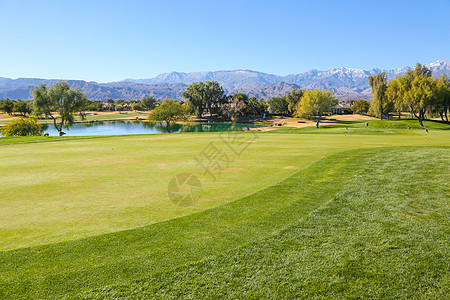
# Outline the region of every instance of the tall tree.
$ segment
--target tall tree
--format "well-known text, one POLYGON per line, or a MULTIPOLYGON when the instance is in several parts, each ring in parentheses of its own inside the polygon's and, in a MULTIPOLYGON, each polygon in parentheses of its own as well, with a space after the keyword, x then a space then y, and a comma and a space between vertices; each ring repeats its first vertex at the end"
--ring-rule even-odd
POLYGON ((115 102, 112 98, 109 98, 105 101, 108 103, 108 107, 110 111, 114 111, 115 109, 115 102))
POLYGON ((384 115, 388 115, 390 108, 390 104, 387 97, 386 93, 387 87, 387 81, 385 71, 380 74, 376 74, 368 77, 369 83, 372 89, 372 93, 373 97, 370 108, 370 112, 375 115, 382 119, 384 115))
POLYGON ((233 120, 238 116, 259 116, 263 115, 267 108, 267 103, 264 102, 263 99, 258 99, 254 97, 249 98, 246 94, 242 93, 238 93, 231 96, 230 112, 233 120))
POLYGON ((436 81, 435 79, 431 77, 432 71, 418 62, 416 66, 413 70, 409 70, 405 75, 397 77, 395 80, 390 82, 389 85, 391 86, 388 90, 389 97, 394 100, 397 109, 401 109, 408 108, 412 115, 418 119, 420 125, 423 126, 423 121, 425 118, 427 111, 430 111, 437 96, 436 81))
POLYGON ((271 111, 277 114, 289 114, 289 104, 285 96, 281 97, 274 97, 269 100, 268 103, 271 111))
POLYGON ((20 99, 17 99, 14 103, 13 111, 14 113, 18 113, 25 117, 26 114, 30 114, 32 110, 31 109, 29 103, 20 99))
POLYGON ((370 107, 370 102, 362 99, 360 99, 353 102, 352 109, 354 113, 358 113, 359 114, 363 113, 367 113, 370 107))
POLYGON ((388 85, 386 92, 386 95, 388 99, 392 104, 393 102, 394 109, 397 111, 399 119, 401 119, 401 112, 407 110, 407 105, 399 95, 400 95, 401 88, 402 84, 401 82, 401 78, 397 78, 392 80, 391 80, 388 85))
POLYGON ((236 93, 231 96, 231 100, 229 112, 231 116, 232 121, 236 120, 237 116, 244 115, 245 115, 246 109, 247 109, 248 97, 245 93, 236 93))
POLYGON ((88 104, 88 108, 86 109, 93 111, 102 111, 103 109, 103 102, 99 100, 94 100, 96 101, 89 101, 88 104))
POLYGON ((148 118, 149 122, 156 122, 162 124, 163 123, 167 124, 165 126, 168 133, 170 133, 169 125, 176 121, 183 121, 187 120, 187 115, 188 117, 186 106, 182 103, 176 100, 169 99, 165 99, 162 104, 157 107, 149 113, 148 118))
POLYGON ((201 118, 205 109, 206 100, 205 99, 206 95, 204 94, 206 93, 205 84, 202 82, 194 82, 187 87, 186 91, 183 91, 182 94, 183 96, 189 104, 189 106, 194 114, 199 118, 201 118))
POLYGON ((211 118, 215 114, 219 114, 222 107, 228 102, 228 98, 222 86, 216 81, 206 81, 205 86, 205 104, 211 118))
POLYGON ((410 91, 410 98, 411 104, 414 108, 415 116, 418 119, 420 126, 423 126, 423 121, 425 118, 427 110, 431 108, 433 101, 436 96, 436 81, 432 77, 424 76, 416 76, 412 82, 412 87, 410 91))
POLYGON ((74 114, 78 112, 84 120, 85 115, 84 113, 88 104, 86 97, 82 91, 79 88, 71 89, 68 83, 64 81, 59 81, 49 88, 44 84, 40 84, 32 89, 33 101, 32 99, 33 112, 35 115, 39 115, 43 114, 47 117, 53 118, 53 124, 61 137, 64 133, 62 130, 64 126, 71 126, 74 122, 74 114))
POLYGON ((259 99, 259 100, 255 97, 249 97, 246 104, 245 115, 250 116, 254 116, 254 117, 258 116, 262 116, 266 110, 268 106, 263 100, 264 99, 259 99))
POLYGON ((0 109, 9 115, 11 115, 13 111, 14 107, 14 101, 13 101, 8 98, 6 100, 2 100, 0 104, 0 109))
POLYGON ((119 114, 121 114, 123 110, 124 112, 125 108, 124 104, 117 104, 115 108, 115 110, 119 112, 119 114))
POLYGON ((289 114, 294 115, 295 113, 296 108, 298 107, 298 103, 299 103, 304 93, 305 92, 301 89, 293 89, 285 95, 286 100, 288 104, 288 110, 289 114))
POLYGON ((140 102, 141 103, 141 107, 145 110, 150 111, 154 109, 158 105, 158 101, 152 96, 144 96, 140 102))
POLYGON ((448 112, 450 108, 450 80, 444 73, 439 79, 439 80, 436 85, 437 93, 436 91, 435 108, 436 112, 440 115, 441 119, 444 120, 444 115, 446 120, 448 123, 448 112))
POLYGON ((214 114, 220 114, 220 110, 228 103, 229 99, 224 90, 222 86, 216 81, 206 81, 205 83, 201 82, 195 82, 188 86, 186 90, 182 94, 184 98, 189 102, 189 106, 199 119, 201 118, 205 110, 209 113, 211 118, 214 114))
POLYGON ((332 91, 315 90, 306 91, 298 104, 297 112, 297 116, 309 119, 316 119, 316 128, 319 128, 319 124, 320 120, 324 113, 332 111, 334 107, 338 104, 338 100, 333 96, 332 91))

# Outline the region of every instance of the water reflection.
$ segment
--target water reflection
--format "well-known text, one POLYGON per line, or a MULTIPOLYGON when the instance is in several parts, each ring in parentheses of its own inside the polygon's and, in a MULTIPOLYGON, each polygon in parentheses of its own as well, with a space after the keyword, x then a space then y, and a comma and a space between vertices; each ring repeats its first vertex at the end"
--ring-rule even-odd
MULTIPOLYGON (((75 124, 69 128, 64 126, 64 131, 67 136, 81 136, 104 135, 142 134, 156 134, 167 133, 165 124, 143 122, 134 120, 126 121, 119 120, 115 121, 93 122, 79 123, 75 124)), ((171 133, 192 132, 209 132, 232 131, 242 131, 244 127, 254 128, 259 126, 254 124, 234 123, 191 123, 187 124, 173 124, 169 125, 169 130, 171 133)), ((43 132, 48 132, 50 136, 58 136, 58 133, 52 125, 43 125, 43 132)))

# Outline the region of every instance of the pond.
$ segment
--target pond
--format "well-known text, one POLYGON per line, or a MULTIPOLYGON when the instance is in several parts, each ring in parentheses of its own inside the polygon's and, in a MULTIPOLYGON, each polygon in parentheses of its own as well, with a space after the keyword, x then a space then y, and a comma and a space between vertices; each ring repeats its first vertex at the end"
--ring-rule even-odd
MULTIPOLYGON (((63 130, 66 134, 66 136, 84 136, 107 135, 147 134, 156 134, 167 133, 165 125, 161 126, 160 124, 137 121, 102 121, 104 122, 77 123, 69 128, 64 128, 63 130)), ((169 126, 170 133, 193 132, 209 132, 232 131, 242 131, 245 127, 252 128, 261 127, 259 125, 244 123, 191 123, 187 124, 173 124, 169 126)), ((48 132, 50 136, 58 136, 59 134, 53 125, 43 125, 43 132, 48 132)))

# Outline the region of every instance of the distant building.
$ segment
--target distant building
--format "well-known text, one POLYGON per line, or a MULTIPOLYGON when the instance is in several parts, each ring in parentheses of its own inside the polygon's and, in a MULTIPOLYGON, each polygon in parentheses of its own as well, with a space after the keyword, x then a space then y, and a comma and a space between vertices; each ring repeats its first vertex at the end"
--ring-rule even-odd
POLYGON ((347 113, 346 110, 347 109, 351 109, 351 104, 346 102, 343 102, 339 103, 333 108, 332 113, 335 114, 343 114, 347 113))
POLYGON ((339 103, 333 108, 332 113, 335 114, 343 114, 344 112, 344 105, 343 105, 340 103, 339 103))

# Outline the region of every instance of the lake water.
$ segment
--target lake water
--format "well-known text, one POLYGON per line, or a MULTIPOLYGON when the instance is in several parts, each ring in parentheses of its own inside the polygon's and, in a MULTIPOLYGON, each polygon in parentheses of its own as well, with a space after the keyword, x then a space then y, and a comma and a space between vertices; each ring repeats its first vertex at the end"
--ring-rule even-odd
MULTIPOLYGON (((167 133, 166 127, 158 124, 138 121, 105 121, 103 122, 81 123, 75 124, 69 128, 63 129, 67 136, 84 136, 107 135, 147 134, 156 134, 167 133)), ((173 124, 169 126, 170 133, 191 132, 209 132, 232 131, 242 131, 244 127, 255 128, 260 125, 240 123, 191 123, 185 125, 177 124, 173 124)), ((50 136, 58 136, 59 134, 53 125, 43 125, 43 132, 48 132, 50 136)))

